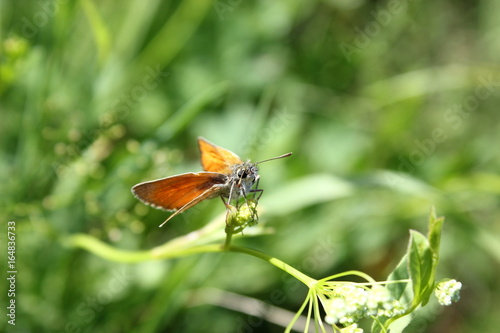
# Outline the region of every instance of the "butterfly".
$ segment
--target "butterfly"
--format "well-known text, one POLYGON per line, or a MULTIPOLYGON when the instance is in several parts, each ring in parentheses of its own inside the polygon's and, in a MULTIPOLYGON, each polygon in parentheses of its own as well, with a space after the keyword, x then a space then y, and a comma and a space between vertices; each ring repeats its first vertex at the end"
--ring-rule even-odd
POLYGON ((140 183, 132 187, 132 192, 136 198, 149 205, 156 208, 174 212, 160 226, 162 226, 175 216, 185 211, 203 201, 220 196, 227 208, 234 201, 237 205, 241 198, 247 199, 250 193, 258 194, 258 199, 264 191, 258 188, 258 183, 260 178, 257 165, 264 162, 289 156, 293 153, 288 153, 280 156, 255 163, 243 162, 237 155, 230 151, 214 144, 199 136, 198 141, 203 172, 193 172, 176 175, 156 180, 140 183))

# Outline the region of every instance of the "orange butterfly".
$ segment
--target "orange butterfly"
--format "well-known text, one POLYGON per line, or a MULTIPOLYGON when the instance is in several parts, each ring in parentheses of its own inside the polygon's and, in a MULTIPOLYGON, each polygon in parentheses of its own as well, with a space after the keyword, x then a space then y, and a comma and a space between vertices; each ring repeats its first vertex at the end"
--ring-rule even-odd
POLYGON ((259 177, 257 164, 271 160, 290 156, 290 153, 256 163, 244 162, 235 154, 228 150, 212 144, 203 138, 199 137, 198 142, 201 155, 201 165, 206 172, 186 173, 156 180, 141 183, 134 186, 131 191, 137 198, 147 204, 157 208, 175 212, 160 225, 160 227, 174 217, 204 200, 220 196, 226 206, 233 201, 237 203, 242 196, 246 201, 248 193, 258 193, 262 194, 263 190, 258 188, 259 177), (227 202, 223 198, 227 198, 227 202))

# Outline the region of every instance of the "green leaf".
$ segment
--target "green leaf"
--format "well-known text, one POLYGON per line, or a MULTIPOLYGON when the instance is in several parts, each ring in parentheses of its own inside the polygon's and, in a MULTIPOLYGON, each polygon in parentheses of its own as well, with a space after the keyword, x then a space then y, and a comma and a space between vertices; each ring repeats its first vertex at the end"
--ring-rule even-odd
POLYGON ((442 229, 444 221, 444 217, 436 217, 435 209, 433 206, 429 217, 429 228, 428 237, 431 249, 432 249, 438 258, 442 229))
MULTIPOLYGON (((413 297, 411 282, 405 283, 393 283, 386 285, 391 294, 394 299, 399 300, 402 304, 409 305, 413 297)), ((389 276, 387 281, 397 281, 409 279, 410 277, 408 269, 408 257, 406 254, 401 260, 399 264, 389 276)))
POLYGON ((408 268, 411 280, 412 280, 412 286, 414 297, 413 302, 413 306, 419 297, 421 290, 422 281, 421 280, 421 253, 419 250, 419 244, 417 243, 422 243, 422 235, 414 230, 410 230, 410 241, 408 245, 407 255, 409 259, 408 264, 408 268))
POLYGON ((407 254, 409 259, 408 267, 409 269, 411 279, 413 283, 413 294, 414 292, 413 306, 417 306, 427 296, 429 284, 435 283, 431 279, 433 275, 433 255, 427 238, 419 232, 412 230, 407 254))
POLYGON ((409 325, 412 320, 414 316, 414 313, 410 313, 406 315, 401 317, 390 323, 388 327, 386 328, 388 332, 393 333, 399 333, 403 332, 405 328, 409 325))
POLYGON ((439 259, 439 251, 442 229, 444 221, 444 217, 436 217, 435 210, 433 206, 429 218, 429 225, 428 238, 431 256, 430 262, 429 273, 425 287, 421 295, 421 305, 424 306, 428 303, 434 289, 436 272, 439 259))

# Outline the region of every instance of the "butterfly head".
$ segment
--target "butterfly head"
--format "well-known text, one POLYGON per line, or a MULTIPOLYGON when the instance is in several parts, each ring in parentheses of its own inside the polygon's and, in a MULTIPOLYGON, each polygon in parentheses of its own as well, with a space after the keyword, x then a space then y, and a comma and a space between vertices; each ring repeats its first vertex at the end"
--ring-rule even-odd
POLYGON ((258 167, 254 164, 249 162, 245 162, 245 163, 234 166, 232 176, 232 181, 235 187, 239 189, 238 191, 241 196, 245 196, 250 192, 252 188, 258 181, 260 177, 258 173, 258 167))

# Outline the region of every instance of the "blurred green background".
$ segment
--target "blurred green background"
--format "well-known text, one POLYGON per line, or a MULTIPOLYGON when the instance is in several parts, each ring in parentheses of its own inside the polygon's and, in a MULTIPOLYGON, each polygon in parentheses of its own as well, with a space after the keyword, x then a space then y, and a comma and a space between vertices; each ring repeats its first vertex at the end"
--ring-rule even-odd
MULTIPOLYGON (((456 278, 464 284, 461 302, 445 309, 432 304, 414 320, 406 332, 498 332, 500 321, 500 269, 499 178, 500 2, 493 0, 471 1, 366 1, 360 0, 290 1, 194 0, 180 1, 15 1, 1 0, 0 5, 0 185, 1 244, 6 244, 7 221, 16 221, 17 309, 16 326, 6 324, 7 284, 1 283, 2 332, 281 332, 290 315, 271 311, 269 305, 296 312, 305 297, 307 289, 271 265, 241 254, 208 254, 134 264, 115 263, 67 245, 66 238, 77 233, 90 234, 120 249, 147 250, 199 228, 225 212, 219 200, 209 201, 158 228, 168 214, 145 206, 133 197, 129 188, 139 182, 200 169, 196 139, 198 135, 254 161, 293 151, 293 157, 261 165, 261 186, 264 190, 260 225, 234 243, 262 250, 317 278, 352 269, 361 270, 382 281, 403 256, 410 228, 425 232, 430 208, 435 204, 438 215, 446 216, 438 278, 456 278)), ((2 280, 6 281, 6 246, 1 251, 2 280)))

